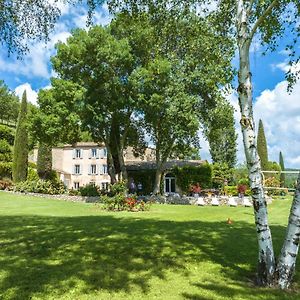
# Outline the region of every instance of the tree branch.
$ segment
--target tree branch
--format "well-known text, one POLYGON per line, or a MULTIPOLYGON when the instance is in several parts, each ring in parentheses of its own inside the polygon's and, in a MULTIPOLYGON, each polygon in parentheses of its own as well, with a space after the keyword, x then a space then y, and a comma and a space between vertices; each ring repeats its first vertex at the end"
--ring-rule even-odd
POLYGON ((267 16, 272 10, 275 6, 277 3, 278 5, 278 0, 274 0, 267 8, 262 15, 258 18, 251 31, 249 37, 249 41, 251 42, 255 33, 259 26, 265 19, 267 16))

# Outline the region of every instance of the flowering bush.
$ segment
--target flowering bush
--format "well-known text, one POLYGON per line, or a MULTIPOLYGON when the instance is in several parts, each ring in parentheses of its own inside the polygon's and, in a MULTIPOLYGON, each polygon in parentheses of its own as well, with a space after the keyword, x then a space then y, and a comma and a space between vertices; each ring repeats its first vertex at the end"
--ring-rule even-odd
POLYGON ((130 211, 144 211, 149 209, 151 204, 147 204, 143 201, 139 201, 135 196, 128 197, 125 195, 121 193, 119 193, 114 196, 110 197, 106 195, 102 196, 101 195, 100 201, 103 202, 104 206, 105 209, 115 211, 121 211, 125 210, 130 211))

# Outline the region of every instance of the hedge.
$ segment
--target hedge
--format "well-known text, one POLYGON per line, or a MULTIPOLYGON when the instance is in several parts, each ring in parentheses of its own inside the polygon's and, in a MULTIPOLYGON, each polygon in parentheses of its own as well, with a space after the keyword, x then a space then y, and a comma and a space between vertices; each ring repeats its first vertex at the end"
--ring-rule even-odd
POLYGON ((193 185, 199 183, 201 188, 211 188, 212 186, 212 169, 211 165, 207 164, 202 164, 204 165, 196 166, 191 166, 175 167, 172 171, 176 177, 176 183, 178 187, 180 187, 183 193, 188 193, 190 189, 191 185, 193 185))
POLYGON ((12 176, 12 162, 1 162, 0 160, 0 179, 3 178, 10 178, 11 180, 12 176))

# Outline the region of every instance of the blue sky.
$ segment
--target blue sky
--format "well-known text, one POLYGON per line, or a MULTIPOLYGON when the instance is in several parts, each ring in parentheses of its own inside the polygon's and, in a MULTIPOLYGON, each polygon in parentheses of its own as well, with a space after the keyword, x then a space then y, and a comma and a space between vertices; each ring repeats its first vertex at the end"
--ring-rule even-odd
MULTIPOLYGON (((296 84, 292 93, 288 94, 286 90, 287 85, 284 75, 287 68, 287 53, 283 50, 288 37, 286 35, 285 40, 281 41, 278 50, 273 53, 268 53, 266 56, 262 56, 262 50, 258 41, 254 41, 251 51, 251 55, 254 92, 254 112, 256 121, 261 118, 264 123, 268 145, 269 159, 274 161, 278 161, 279 151, 283 152, 286 166, 300 168, 300 81, 296 84)), ((54 46, 57 41, 65 41, 69 35, 72 28, 80 27, 82 28, 86 26, 87 9, 83 6, 73 6, 66 4, 60 4, 62 15, 53 32, 50 37, 50 41, 46 45, 42 42, 36 42, 31 44, 29 53, 23 57, 23 60, 17 60, 14 54, 8 57, 6 49, 2 48, 0 51, 0 79, 4 80, 6 84, 20 96, 26 88, 29 101, 36 103, 38 90, 49 86, 51 76, 55 75, 51 69, 50 56, 55 54, 54 46)), ((94 24, 108 24, 110 20, 106 5, 97 10, 94 17, 94 24)), ((238 133, 240 132, 239 121, 240 117, 236 94, 234 93, 228 97, 235 108, 236 127, 238 133)), ((238 144, 238 158, 239 162, 244 162, 244 157, 241 136, 239 133, 238 144)), ((202 158, 209 159, 209 151, 207 142, 202 140, 202 147, 201 154, 202 158)))

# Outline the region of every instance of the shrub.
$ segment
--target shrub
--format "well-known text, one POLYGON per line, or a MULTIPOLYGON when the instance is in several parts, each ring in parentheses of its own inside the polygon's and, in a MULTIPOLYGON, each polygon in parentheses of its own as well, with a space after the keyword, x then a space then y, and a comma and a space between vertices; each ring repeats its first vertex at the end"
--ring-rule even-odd
POLYGON ((21 192, 30 192, 34 193, 51 194, 63 194, 65 191, 65 187, 63 183, 61 182, 50 182, 52 181, 37 179, 39 180, 18 182, 15 186, 15 190, 21 192))
POLYGON ((6 140, 9 144, 10 145, 12 146, 14 142, 14 138, 15 134, 13 129, 9 128, 9 127, 4 125, 0 125, 0 139, 6 140))
POLYGON ((92 184, 89 184, 84 186, 79 189, 79 194, 82 196, 86 196, 93 197, 98 196, 100 195, 99 188, 96 186, 92 184))
POLYGON ((11 178, 12 178, 12 162, 0 162, 0 178, 6 178, 4 177, 11 178))
POLYGON ((11 147, 7 141, 3 139, 1 140, 0 141, 0 161, 3 161, 8 162, 12 161, 12 151, 11 147))
POLYGON ((37 173, 36 169, 30 167, 28 168, 27 181, 36 181, 40 178, 39 177, 37 173))
MULTIPOLYGON (((232 196, 238 196, 238 187, 236 186, 226 186, 225 185, 224 190, 225 195, 232 196)), ((248 188, 247 188, 244 195, 247 196, 251 196, 251 190, 248 188)))
POLYGON ((150 203, 145 203, 144 201, 140 201, 134 196, 128 197, 121 193, 119 193, 112 197, 106 195, 102 196, 101 197, 101 201, 104 205, 104 209, 106 209, 112 211, 121 211, 125 210, 130 211, 142 211, 149 210, 150 208, 150 203))

